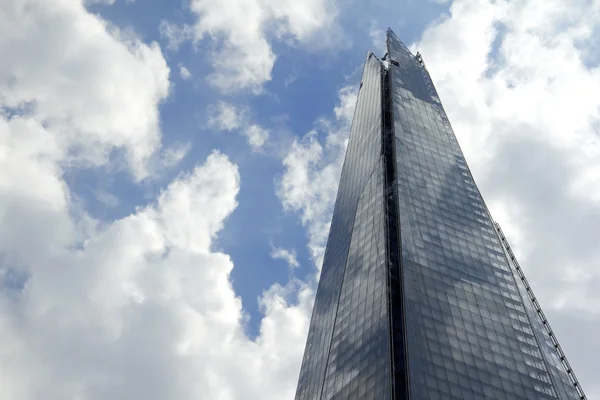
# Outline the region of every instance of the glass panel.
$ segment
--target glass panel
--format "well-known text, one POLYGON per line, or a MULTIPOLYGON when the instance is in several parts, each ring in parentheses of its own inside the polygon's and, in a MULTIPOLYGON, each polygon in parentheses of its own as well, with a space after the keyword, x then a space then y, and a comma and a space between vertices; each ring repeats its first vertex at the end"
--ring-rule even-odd
POLYGON ((422 64, 390 31, 388 35, 387 73, 375 56, 369 55, 365 64, 346 156, 342 172, 296 396, 297 400, 332 399, 389 399, 394 389, 396 399, 543 399, 578 399, 577 393, 572 386, 523 286, 505 253, 486 206, 475 184, 429 75, 422 64), (409 393, 403 392, 407 378, 409 393), (389 111, 390 96, 393 110, 389 111))
MULTIPOLYGON (((336 314, 352 233, 359 198, 374 170, 380 168, 381 138, 381 64, 376 57, 369 55, 364 67, 361 87, 359 93, 346 155, 342 172, 319 284, 318 288, 296 395, 296 399, 312 400, 321 398, 321 394, 332 340, 336 314)), ((337 393, 344 383, 344 379, 336 380, 332 390, 337 393)))
MULTIPOLYGON (((409 362, 411 399, 466 399, 471 398, 554 399, 559 398, 535 334, 539 327, 532 326, 516 282, 486 207, 472 177, 428 73, 394 34, 387 35, 394 109, 398 187, 407 346, 409 362)), ((561 398, 575 398, 561 389, 561 398)))
POLYGON ((390 398, 389 324, 387 310, 385 238, 384 220, 383 174, 381 161, 374 171, 361 196, 357 208, 350 247, 337 314, 327 369, 325 387, 322 398, 326 400, 371 397, 384 400, 390 398))

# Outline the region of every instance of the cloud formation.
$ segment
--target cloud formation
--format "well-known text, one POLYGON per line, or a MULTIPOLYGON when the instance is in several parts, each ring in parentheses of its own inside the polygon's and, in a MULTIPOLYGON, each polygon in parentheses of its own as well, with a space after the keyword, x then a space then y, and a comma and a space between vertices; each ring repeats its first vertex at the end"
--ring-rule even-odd
POLYGON ((180 64, 179 69, 181 78, 186 80, 190 78, 191 77, 191 73, 190 72, 185 66, 181 65, 180 64))
MULTIPOLYGON (((47 4, 42 1, 11 1, 0 4, 0 171, 0 270, 0 398, 10 400, 57 399, 178 399, 201 398, 228 399, 278 399, 292 397, 306 333, 312 298, 312 290, 299 282, 274 286, 261 297, 262 318, 259 335, 253 341, 244 334, 245 314, 228 278, 233 266, 229 256, 213 249, 214 239, 237 204, 240 179, 237 167, 224 155, 214 151, 203 163, 178 176, 151 202, 140 205, 133 214, 114 221, 98 221, 73 201, 73 192, 63 177, 70 168, 102 166, 112 160, 112 151, 122 151, 132 176, 141 180, 150 174, 151 155, 161 149, 157 107, 169 90, 168 69, 159 48, 117 30, 76 2, 47 4)), ((164 153, 164 163, 178 162, 189 146, 175 146, 164 153)))
POLYGON ((161 137, 157 105, 169 94, 169 70, 157 43, 145 44, 132 34, 123 32, 88 12, 80 2, 47 3, 42 1, 10 1, 2 3, 0 17, 0 52, 3 61, 0 67, 0 98, 5 115, 22 116, 22 123, 14 121, 15 129, 42 129, 48 143, 47 158, 97 166, 108 163, 115 148, 124 151, 128 165, 137 179, 142 179, 149 174, 148 160, 160 145, 161 137))
POLYGON ((278 260, 282 260, 286 262, 290 268, 296 268, 300 266, 299 261, 298 263, 296 252, 292 250, 292 251, 282 248, 277 247, 273 247, 271 254, 271 258, 278 260))
POLYGON ((341 40, 340 29, 337 22, 338 10, 334 2, 326 0, 307 0, 300 2, 292 0, 237 0, 228 2, 225 8, 221 2, 212 0, 191 0, 190 9, 197 17, 195 24, 179 26, 165 20, 161 25, 161 32, 168 41, 170 49, 176 49, 188 39, 197 43, 209 38, 214 45, 210 53, 213 73, 206 78, 212 85, 221 91, 228 93, 245 90, 260 92, 264 83, 269 81, 276 57, 272 47, 272 41, 280 41, 309 46, 315 49, 327 48, 341 40))
MULTIPOLYGON (((156 158, 163 165, 176 165, 189 151, 188 143, 161 149, 159 105, 170 93, 169 70, 159 46, 117 29, 86 10, 82 2, 6 1, 0 4, 0 172, 0 225, 0 258, 0 399, 51 399, 280 399, 293 398, 314 296, 313 286, 293 279, 286 285, 273 285, 259 298, 263 316, 257 337, 251 340, 244 331, 246 315, 229 279, 234 266, 228 255, 215 249, 215 241, 237 204, 237 195, 242 181, 237 167, 223 154, 215 152, 170 182, 161 193, 121 220, 99 221, 78 205, 64 177, 71 168, 98 168, 120 158, 136 181, 152 176, 156 158)), ((528 275, 562 341, 590 398, 600 390, 593 380, 599 328, 597 227, 600 223, 599 145, 597 141, 599 98, 591 88, 600 87, 598 67, 588 63, 598 17, 598 2, 455 0, 449 16, 428 28, 419 44, 484 196, 512 242, 528 275), (572 325, 588 327, 587 331, 565 336, 572 325)), ((214 84, 222 91, 259 90, 270 77, 275 59, 272 48, 274 41, 298 44, 335 42, 337 10, 332 3, 321 0, 301 2, 246 1, 225 11, 218 3, 198 0, 190 3, 198 22, 192 26, 161 25, 173 49, 187 40, 211 41, 214 84)), ((310 255, 320 267, 356 96, 356 86, 342 88, 334 116, 317 121, 313 130, 292 144, 276 189, 285 209, 298 214, 308 233, 310 255)), ((212 122, 217 129, 241 131, 252 148, 262 148, 269 134, 249 118, 249 110, 218 102, 212 122)), ((295 266, 294 250, 284 249, 275 255, 295 266)), ((108 203, 118 204, 118 198, 103 196, 108 203)))
POLYGON ((253 122, 248 108, 236 106, 230 103, 220 101, 216 104, 209 108, 208 123, 209 127, 215 128, 221 131, 237 131, 246 138, 247 142, 254 151, 259 151, 265 144, 269 138, 269 131, 261 126, 253 122))

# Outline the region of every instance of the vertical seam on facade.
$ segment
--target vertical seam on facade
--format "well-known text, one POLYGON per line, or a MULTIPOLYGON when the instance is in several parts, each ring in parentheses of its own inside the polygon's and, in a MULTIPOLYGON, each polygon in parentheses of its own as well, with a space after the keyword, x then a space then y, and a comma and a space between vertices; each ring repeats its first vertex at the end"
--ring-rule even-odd
POLYGON ((385 223, 387 250, 386 255, 387 261, 388 299, 389 321, 391 352, 391 362, 392 398, 396 400, 410 399, 410 391, 408 367, 408 350, 407 346, 403 275, 401 239, 400 216, 396 184, 397 175, 396 166, 395 135, 395 123, 393 101, 393 91, 391 75, 392 64, 387 71, 383 80, 384 94, 387 89, 387 98, 382 99, 383 107, 387 107, 389 122, 389 126, 382 129, 382 134, 388 136, 381 139, 384 147, 387 139, 389 148, 384 153, 384 162, 389 164, 391 177, 387 177, 387 165, 385 165, 385 195, 386 225, 385 223), (392 270, 392 248, 395 244, 397 248, 396 257, 398 286, 396 295, 399 303, 393 308, 394 289, 391 276, 392 270), (395 332, 394 315, 400 315, 402 342, 402 349, 397 349, 394 343, 395 332), (402 350, 404 364, 401 372, 404 377, 403 382, 397 382, 396 377, 397 372, 396 355, 397 350, 402 350), (389 213, 395 213, 395 227, 389 227, 389 213), (391 243, 390 230, 396 228, 395 243, 391 243), (404 383, 403 387, 398 387, 397 383, 404 383), (387 199, 391 194, 392 200, 387 199))
MULTIPOLYGON (((410 399, 409 358, 409 352, 407 340, 407 328, 405 304, 404 279, 402 252, 402 235, 400 222, 399 199, 397 192, 396 148, 395 147, 395 118, 392 118, 392 128, 391 149, 393 157, 393 166, 395 174, 392 188, 394 196, 394 209, 396 213, 396 220, 397 242, 398 250, 397 255, 399 284, 400 314, 402 325, 404 365, 404 383, 405 385, 403 394, 405 399, 410 399)), ((393 99, 390 94, 390 104, 393 112, 393 99)), ((392 89, 390 79, 390 93, 392 89)))

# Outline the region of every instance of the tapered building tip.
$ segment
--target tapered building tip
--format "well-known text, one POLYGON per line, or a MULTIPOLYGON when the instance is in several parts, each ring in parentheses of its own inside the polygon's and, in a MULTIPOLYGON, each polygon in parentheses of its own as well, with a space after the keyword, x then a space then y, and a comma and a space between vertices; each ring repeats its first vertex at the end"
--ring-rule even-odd
POLYGON ((386 40, 387 47, 388 53, 392 54, 393 53, 393 49, 402 49, 411 54, 412 54, 408 48, 400 39, 391 28, 388 27, 387 31, 386 40))
POLYGON ((396 41, 403 45, 402 46, 406 47, 404 44, 396 34, 390 27, 388 27, 387 32, 386 38, 388 42, 391 41, 396 41))

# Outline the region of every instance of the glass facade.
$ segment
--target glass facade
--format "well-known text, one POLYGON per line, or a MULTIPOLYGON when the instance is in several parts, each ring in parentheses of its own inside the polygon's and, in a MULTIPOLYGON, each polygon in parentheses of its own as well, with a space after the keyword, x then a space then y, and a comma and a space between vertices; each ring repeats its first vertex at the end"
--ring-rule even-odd
POLYGON ((420 58, 412 55, 392 31, 388 31, 387 43, 388 53, 382 62, 370 53, 366 61, 337 198, 297 391, 296 399, 581 399, 571 382, 534 306, 505 249, 467 165, 429 75, 420 58))
MULTIPOLYGON (((379 252, 373 234, 373 226, 366 224, 366 219, 383 218, 380 210, 369 210, 359 213, 358 202, 367 187, 373 185, 372 176, 381 175, 381 94, 381 63, 369 52, 364 68, 345 159, 343 166, 318 289, 312 316, 297 392, 296 399, 321 399, 325 389, 332 396, 340 391, 346 393, 346 379, 353 374, 351 363, 362 361, 361 369, 371 369, 372 353, 369 359, 360 358, 363 351, 375 351, 369 347, 361 348, 357 339, 365 340, 365 332, 373 337, 373 331, 356 332, 356 327, 367 323, 374 326, 383 324, 378 320, 373 322, 373 314, 365 321, 365 315, 350 322, 350 317, 356 317, 358 310, 364 313, 376 309, 372 296, 361 297, 369 290, 374 291, 373 284, 377 275, 370 262, 376 263, 379 252), (352 291, 361 292, 360 309, 352 310, 350 305, 346 308, 344 302, 352 302, 352 291), (360 286, 360 280, 363 275, 374 281, 360 286), (352 345, 352 359, 346 360, 347 354, 341 354, 342 350, 348 352, 352 345), (346 286, 342 289, 346 272, 348 276, 346 286), (358 266, 359 262, 364 266, 362 271, 358 266), (334 347, 334 329, 337 335, 334 347), (358 230, 353 236, 354 229, 358 230)), ((375 199, 367 199, 362 201, 368 208, 375 199)), ((377 330, 376 335, 390 335, 377 330)), ((364 379, 362 374, 353 380, 364 379)), ((375 192, 366 190, 374 196, 375 192)), ((385 289, 379 289, 385 294, 385 289)))

